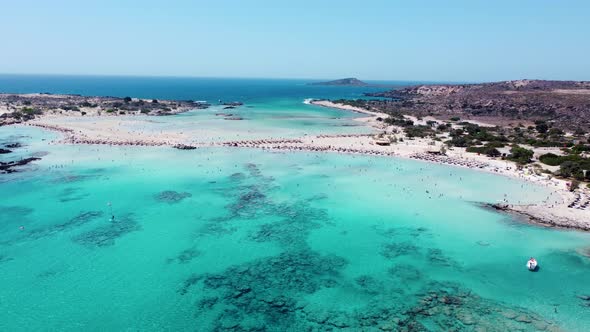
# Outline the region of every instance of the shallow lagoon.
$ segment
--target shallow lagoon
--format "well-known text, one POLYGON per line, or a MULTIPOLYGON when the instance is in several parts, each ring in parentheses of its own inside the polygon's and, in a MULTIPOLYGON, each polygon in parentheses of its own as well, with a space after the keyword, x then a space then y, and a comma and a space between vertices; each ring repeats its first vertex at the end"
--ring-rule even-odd
POLYGON ((354 119, 361 117, 361 114, 306 104, 299 100, 295 105, 293 99, 275 100, 271 103, 267 104, 246 105, 226 110, 223 106, 215 105, 207 109, 190 111, 174 116, 162 116, 158 117, 141 115, 128 117, 73 117, 56 119, 56 124, 68 124, 92 129, 107 122, 118 131, 131 134, 166 135, 182 134, 191 143, 207 143, 237 140, 243 140, 277 138, 297 138, 306 135, 335 134, 364 134, 371 133, 375 130, 354 119), (241 120, 225 120, 229 116, 243 119, 241 120))
POLYGON ((25 145, 19 153, 49 152, 26 172, 4 175, 0 184, 0 284, 1 330, 164 330, 267 329, 274 330, 334 329, 369 330, 378 328, 447 330, 452 327, 468 330, 481 326, 494 330, 532 330, 559 326, 567 330, 585 330, 590 324, 589 308, 576 295, 589 294, 590 260, 575 251, 589 245, 589 234, 540 228, 480 208, 472 202, 492 202, 502 199, 524 202, 546 199, 549 192, 540 187, 485 173, 400 159, 312 153, 275 153, 244 149, 206 149, 182 151, 166 148, 138 148, 47 145, 51 135, 32 128, 3 128, 2 137, 18 135, 25 145), (528 273, 524 265, 529 256, 536 256, 542 266, 539 273, 528 273), (115 221, 110 221, 110 201, 115 221))

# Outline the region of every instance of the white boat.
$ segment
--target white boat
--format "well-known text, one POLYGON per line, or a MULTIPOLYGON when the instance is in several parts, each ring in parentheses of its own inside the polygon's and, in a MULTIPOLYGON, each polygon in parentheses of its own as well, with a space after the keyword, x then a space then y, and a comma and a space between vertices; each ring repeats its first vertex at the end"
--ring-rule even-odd
POLYGON ((527 265, 527 269, 531 271, 535 271, 537 269, 538 265, 536 259, 531 257, 527 262, 526 267, 527 265))

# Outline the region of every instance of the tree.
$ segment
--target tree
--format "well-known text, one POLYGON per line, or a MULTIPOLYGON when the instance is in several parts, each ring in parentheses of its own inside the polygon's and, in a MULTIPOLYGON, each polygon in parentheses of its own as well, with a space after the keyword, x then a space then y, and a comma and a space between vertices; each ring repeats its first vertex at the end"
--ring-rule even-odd
POLYGON ((157 99, 153 99, 152 102, 152 103, 157 104, 158 102, 158 100, 157 99))
POLYGON ((495 148, 491 148, 487 150, 486 155, 490 157, 496 158, 501 156, 501 153, 495 148))
POLYGON ((568 178, 572 177, 578 180, 583 180, 584 178, 584 174, 582 169, 580 165, 580 163, 573 161, 564 161, 560 166, 559 174, 564 177, 568 178))
POLYGON ((583 136, 585 135, 585 131, 582 129, 581 128, 577 128, 574 133, 574 135, 579 136, 583 136))
POLYGON ((539 121, 535 121, 536 126, 535 127, 538 133, 543 134, 547 132, 549 128, 549 127, 545 121, 537 120, 539 121))
POLYGON ((530 163, 534 153, 533 151, 525 148, 523 148, 515 144, 516 145, 513 145, 510 151, 510 156, 509 154, 508 159, 516 162, 520 164, 526 164, 530 163))
POLYGON ((128 103, 132 101, 132 98, 127 96, 127 97, 124 98, 124 100, 127 104, 128 103))

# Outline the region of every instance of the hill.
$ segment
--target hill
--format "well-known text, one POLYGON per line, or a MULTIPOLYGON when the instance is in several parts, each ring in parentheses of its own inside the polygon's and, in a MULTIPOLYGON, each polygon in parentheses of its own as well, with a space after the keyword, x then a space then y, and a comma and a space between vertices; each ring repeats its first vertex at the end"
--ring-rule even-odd
POLYGON ((372 106, 385 111, 422 116, 431 115, 443 118, 457 117, 484 120, 488 122, 500 124, 538 121, 536 120, 550 121, 557 127, 565 130, 590 129, 590 82, 575 81, 517 80, 500 82, 476 84, 421 85, 375 93, 366 93, 367 96, 392 98, 391 100, 377 101, 371 101, 372 106))
POLYGON ((323 82, 319 82, 309 83, 311 85, 316 85, 337 86, 369 86, 369 84, 360 80, 356 78, 343 78, 345 79, 341 79, 323 82))

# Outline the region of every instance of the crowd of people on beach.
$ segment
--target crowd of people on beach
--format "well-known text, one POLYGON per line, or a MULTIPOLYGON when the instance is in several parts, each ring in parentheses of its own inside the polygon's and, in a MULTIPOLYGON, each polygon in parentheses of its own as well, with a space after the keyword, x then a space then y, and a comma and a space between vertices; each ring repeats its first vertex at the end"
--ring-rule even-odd
POLYGON ((450 157, 445 155, 440 154, 422 153, 418 153, 410 156, 410 158, 420 160, 441 163, 450 165, 467 167, 472 168, 478 168, 482 169, 488 167, 490 164, 472 160, 468 160, 450 157))
POLYGON ((304 143, 299 139, 284 139, 268 139, 250 140, 230 141, 221 143, 222 146, 239 147, 259 147, 266 144, 279 144, 304 143))
POLYGON ((72 138, 66 140, 68 143, 77 144, 106 145, 129 146, 173 146, 176 144, 173 142, 169 142, 138 140, 125 140, 121 141, 105 139, 96 139, 80 138, 76 138, 72 137, 72 138))
POLYGON ((338 138, 355 137, 361 137, 365 136, 366 137, 371 136, 375 136, 372 134, 339 134, 335 135, 318 135, 315 137, 320 138, 338 138))
POLYGON ((74 130, 53 125, 47 124, 30 123, 29 125, 41 128, 59 132, 66 134, 62 142, 66 143, 75 144, 101 145, 124 146, 174 146, 178 144, 177 142, 167 141, 148 140, 136 139, 128 139, 120 140, 96 138, 88 138, 80 134, 75 135, 74 130))
POLYGON ((325 146, 299 145, 300 146, 288 145, 269 145, 267 146, 261 146, 262 149, 273 150, 300 151, 323 152, 335 152, 351 154, 375 155, 378 156, 394 156, 397 154, 392 151, 380 151, 369 149, 348 148, 342 147, 338 147, 329 145, 325 146))
MULTIPOLYGON (((374 155, 387 156, 392 156, 397 155, 392 151, 385 151, 365 148, 345 147, 329 145, 307 144, 300 139, 261 139, 259 140, 250 140, 225 142, 221 143, 224 146, 235 147, 258 148, 265 150, 299 151, 324 152, 334 152, 354 154, 374 155)), ((357 134, 346 134, 342 135, 320 135, 314 137, 321 138, 330 138, 353 137, 362 136, 357 134)), ((364 136, 371 136, 369 135, 361 135, 364 136)))
POLYGON ((27 123, 27 125, 33 126, 45 129, 59 132, 64 133, 68 133, 70 134, 74 132, 72 129, 65 128, 58 126, 47 124, 31 123, 27 123))

